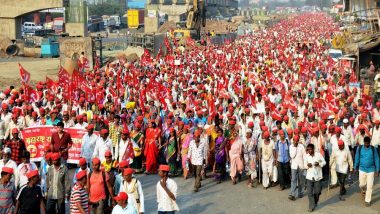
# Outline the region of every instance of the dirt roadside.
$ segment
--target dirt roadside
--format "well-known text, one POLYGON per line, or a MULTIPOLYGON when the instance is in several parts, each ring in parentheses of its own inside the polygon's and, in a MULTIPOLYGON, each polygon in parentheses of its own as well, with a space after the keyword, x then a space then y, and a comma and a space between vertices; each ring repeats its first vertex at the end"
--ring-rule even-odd
POLYGON ((59 59, 52 59, 30 58, 17 57, 16 58, 4 59, 5 58, 0 59, 0 90, 3 90, 11 85, 15 86, 17 88, 21 86, 19 71, 18 62, 31 74, 31 78, 30 82, 33 88, 38 81, 45 81, 47 76, 55 80, 57 79, 56 75, 57 75, 59 68, 60 62, 59 64, 59 59))

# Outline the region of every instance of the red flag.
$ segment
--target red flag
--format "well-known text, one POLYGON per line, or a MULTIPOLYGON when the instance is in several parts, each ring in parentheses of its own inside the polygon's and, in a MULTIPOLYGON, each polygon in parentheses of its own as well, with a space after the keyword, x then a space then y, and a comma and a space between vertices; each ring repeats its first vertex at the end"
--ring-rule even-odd
POLYGON ((71 95, 72 90, 70 85, 70 80, 71 78, 69 73, 62 67, 61 67, 58 73, 59 85, 62 88, 63 92, 63 96, 67 99, 69 99, 71 95))
POLYGON ((59 83, 55 81, 54 81, 48 77, 46 75, 46 82, 48 90, 49 90, 53 93, 55 94, 59 92, 58 91, 59 83))
POLYGON ((112 96, 113 97, 117 97, 117 94, 115 90, 111 87, 109 87, 109 92, 112 96))
POLYGON ((19 70, 22 84, 29 83, 30 79, 30 73, 24 69, 21 65, 20 63, 19 66, 19 70))
POLYGON ((39 95, 36 90, 33 89, 30 85, 26 84, 24 84, 25 98, 29 102, 36 102, 40 99, 39 95))
POLYGON ((150 52, 146 49, 144 49, 144 53, 141 57, 141 62, 143 65, 147 63, 151 62, 151 57, 150 52))
POLYGON ((122 160, 126 160, 130 165, 133 161, 134 155, 134 150, 132 144, 133 143, 128 143, 127 147, 124 152, 122 159, 122 160))

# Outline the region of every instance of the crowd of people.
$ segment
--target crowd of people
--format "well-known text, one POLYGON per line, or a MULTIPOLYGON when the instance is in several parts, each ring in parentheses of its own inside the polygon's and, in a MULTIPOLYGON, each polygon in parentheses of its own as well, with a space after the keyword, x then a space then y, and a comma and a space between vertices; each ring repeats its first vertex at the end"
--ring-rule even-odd
POLYGON ((24 86, 18 89, 11 87, 1 92, 0 137, 2 148, 0 164, 1 173, 0 186, 0 213, 65 213, 65 203, 70 203, 70 213, 125 213, 132 214, 145 212, 143 187, 136 174, 159 174, 160 180, 157 184, 158 213, 173 213, 179 210, 176 200, 177 194, 177 183, 169 177, 195 178, 194 192, 202 190, 201 181, 212 176, 218 184, 230 179, 233 185, 246 178, 248 186, 254 188, 261 184, 265 190, 277 186, 281 190, 289 189, 289 200, 302 198, 306 189, 310 213, 316 209, 324 180, 332 188, 340 186, 339 199, 344 201, 346 179, 351 183, 356 177, 352 172, 357 171, 365 205, 370 206, 375 175, 379 174, 380 112, 380 102, 365 94, 363 88, 352 87, 351 82, 358 82, 353 71, 347 68, 340 68, 328 55, 329 44, 338 27, 331 18, 321 13, 292 15, 273 26, 219 45, 195 46, 180 50, 175 42, 166 45, 166 57, 160 53, 155 59, 145 52, 140 61, 128 62, 123 59, 83 73, 83 78, 93 92, 94 99, 86 92, 78 89, 70 95, 63 85, 56 91, 43 82, 37 84, 38 99, 31 102, 26 98, 24 86), (21 131, 27 128, 54 124, 57 130, 51 137, 51 143, 45 146, 43 160, 38 163, 31 162, 21 131), (68 152, 73 143, 70 135, 64 128, 75 128, 87 130, 81 141, 81 156, 73 177, 69 176, 68 152))

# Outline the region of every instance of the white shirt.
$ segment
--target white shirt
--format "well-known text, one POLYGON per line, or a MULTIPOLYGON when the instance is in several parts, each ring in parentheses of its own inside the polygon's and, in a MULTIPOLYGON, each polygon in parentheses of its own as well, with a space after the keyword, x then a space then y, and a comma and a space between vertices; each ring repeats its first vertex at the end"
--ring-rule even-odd
POLYGON ((335 168, 337 172, 347 174, 349 164, 351 172, 353 168, 353 162, 351 154, 348 150, 342 149, 344 150, 337 149, 339 150, 334 150, 330 158, 330 165, 333 170, 335 168))
POLYGON ((80 123, 75 124, 74 128, 86 129, 84 128, 86 128, 88 124, 85 122, 84 121, 81 125, 80 123))
POLYGON ((188 157, 190 157, 191 164, 196 165, 198 166, 203 165, 203 161, 207 158, 207 149, 204 141, 200 140, 198 147, 197 146, 194 139, 193 141, 192 139, 189 146, 188 157))
POLYGON ((17 175, 16 186, 20 187, 28 183, 28 178, 26 177, 26 173, 30 172, 30 171, 38 169, 35 163, 31 162, 27 164, 23 163, 19 164, 18 168, 17 166, 18 177, 17 175))
POLYGON ((87 133, 82 137, 81 155, 81 157, 82 157, 86 158, 87 162, 91 161, 91 159, 93 156, 94 151, 97 139, 98 139, 98 137, 97 135, 93 133, 91 136, 87 133))
POLYGON ((119 205, 117 205, 113 208, 112 213, 113 214, 135 214, 139 213, 137 212, 135 207, 129 203, 129 199, 128 198, 128 202, 126 207, 124 208, 123 208, 119 205))
POLYGON ((291 169, 296 169, 294 170, 300 169, 304 169, 304 160, 306 156, 304 145, 300 144, 298 144, 296 148, 293 143, 292 145, 291 143, 289 150, 289 152, 291 160, 291 169))
POLYGON ((311 180, 318 181, 322 179, 323 177, 322 172, 322 168, 326 163, 323 157, 320 153, 315 152, 313 157, 309 154, 307 154, 304 160, 304 168, 307 169, 306 178, 306 179, 311 180), (317 161, 319 164, 318 166, 314 166, 314 165, 317 161), (312 165, 313 166, 309 168, 308 165, 310 162, 312 165))
MULTIPOLYGON (((172 200, 168 195, 164 189, 162 187, 159 180, 156 186, 157 186, 157 195, 158 211, 179 211, 178 205, 177 205, 176 201, 172 200)), ((173 179, 168 178, 166 182, 166 185, 169 191, 177 198, 177 185, 173 179)))
POLYGON ((99 158, 101 162, 105 161, 105 152, 108 150, 110 150, 113 156, 112 142, 110 138, 107 138, 105 141, 102 137, 98 137, 100 138, 97 138, 93 155, 93 159, 94 157, 98 157, 99 158))
POLYGON ((371 145, 377 148, 380 143, 380 128, 376 128, 376 125, 374 128, 372 128, 371 132, 372 136, 371 145))
POLYGON ((346 145, 350 146, 350 145, 354 146, 354 139, 353 132, 351 126, 348 126, 347 129, 343 126, 342 129, 342 137, 341 137, 345 144, 346 145))
MULTIPOLYGON (((121 185, 120 186, 120 191, 118 192, 124 192, 128 194, 128 204, 129 204, 133 205, 136 209, 137 211, 137 202, 135 197, 132 191, 134 187, 133 187, 132 183, 133 182, 129 183, 124 180, 123 180, 121 185)), ((139 213, 143 213, 145 212, 144 203, 144 196, 142 188, 142 186, 139 180, 136 180, 137 189, 138 195, 140 202, 140 206, 138 211, 139 213)))

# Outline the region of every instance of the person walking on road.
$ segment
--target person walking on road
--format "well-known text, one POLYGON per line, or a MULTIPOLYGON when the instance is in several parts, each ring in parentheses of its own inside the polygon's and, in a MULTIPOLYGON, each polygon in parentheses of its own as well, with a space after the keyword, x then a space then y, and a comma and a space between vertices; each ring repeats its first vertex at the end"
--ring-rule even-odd
POLYGON ((46 214, 44 200, 41 187, 38 184, 40 179, 39 176, 38 170, 34 170, 27 173, 28 183, 29 184, 25 185, 20 189, 16 198, 17 202, 16 203, 16 212, 14 213, 21 214, 46 214))
POLYGON ((353 162, 351 154, 349 150, 345 148, 344 141, 339 139, 338 144, 339 149, 337 150, 333 150, 332 154, 330 158, 330 168, 334 168, 336 170, 337 176, 340 186, 340 190, 339 199, 344 202, 343 194, 344 196, 346 192, 345 185, 345 181, 347 177, 348 172, 348 168, 349 169, 351 173, 353 169, 353 162))
POLYGON ((136 214, 138 213, 135 207, 131 205, 128 201, 129 196, 128 195, 128 194, 124 192, 120 192, 114 199, 117 201, 117 205, 113 208, 112 213, 113 214, 136 214))
POLYGON ((160 180, 157 184, 157 194, 158 210, 158 214, 173 214, 177 211, 180 211, 176 202, 177 192, 177 185, 174 180, 170 179, 168 176, 169 170, 170 172, 170 167, 167 165, 160 165, 159 168, 159 172, 160 180))
POLYGON ((305 182, 304 173, 304 160, 306 156, 305 148, 303 144, 299 144, 299 137, 297 134, 293 139, 293 143, 294 144, 290 145, 289 152, 291 160, 291 190, 290 194, 288 198, 291 200, 295 200, 297 196, 297 188, 298 190, 298 198, 302 198, 303 196, 304 186, 305 182))
POLYGON ((65 164, 61 163, 61 155, 58 153, 54 153, 52 156, 53 164, 48 170, 46 182, 47 190, 48 195, 47 200, 46 210, 47 214, 52 214, 56 213, 61 214, 65 214, 65 199, 69 199, 70 193, 70 184, 68 172, 68 169, 65 164))
POLYGON ((70 214, 88 214, 89 212, 89 201, 88 194, 85 188, 87 181, 87 172, 86 170, 82 170, 75 175, 76 181, 73 187, 71 192, 70 203, 70 214))
POLYGON ((14 203, 16 196, 16 190, 15 186, 13 182, 11 182, 11 178, 13 174, 14 173, 12 168, 8 167, 3 167, 1 171, 0 188, 0 213, 14 213, 14 203))
POLYGON ((315 153, 315 148, 313 144, 308 144, 306 149, 307 153, 307 154, 304 161, 304 166, 307 170, 306 177, 307 184, 307 188, 309 203, 309 207, 308 211, 313 212, 318 204, 319 200, 319 197, 321 193, 322 185, 321 181, 323 178, 322 172, 322 168, 326 163, 323 157, 320 153, 315 153))
POLYGON ((189 157, 190 161, 194 168, 195 181, 194 190, 196 192, 198 192, 200 187, 201 187, 201 172, 204 164, 205 164, 207 157, 207 150, 205 145, 205 142, 200 140, 200 134, 201 134, 199 130, 196 130, 194 134, 194 139, 190 142, 188 154, 188 159, 189 157))
POLYGON ((364 145, 359 146, 356 152, 355 159, 355 170, 359 170, 359 187, 361 188, 362 194, 365 199, 365 206, 369 207, 371 204, 373 184, 374 182, 374 175, 379 176, 379 156, 374 147, 370 145, 371 141, 370 137, 366 136, 364 139, 364 145))

